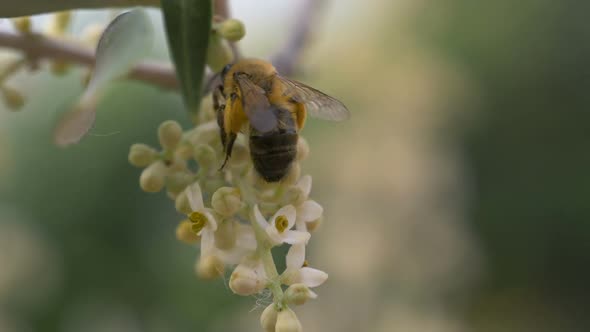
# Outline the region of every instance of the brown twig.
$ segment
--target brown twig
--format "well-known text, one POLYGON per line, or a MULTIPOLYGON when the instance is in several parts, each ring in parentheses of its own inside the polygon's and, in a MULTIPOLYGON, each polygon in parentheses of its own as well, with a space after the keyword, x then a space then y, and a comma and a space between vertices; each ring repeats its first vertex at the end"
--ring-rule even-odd
POLYGON ((0 3, 0 14, 2 18, 11 17, 28 16, 32 15, 58 11, 81 9, 111 8, 118 7, 149 6, 158 7, 161 0, 62 0, 58 1, 54 0, 38 1, 25 0, 20 2, 18 1, 2 0, 0 3))
POLYGON ((277 54, 271 57, 271 61, 277 69, 278 72, 284 75, 291 75, 295 73, 296 67, 303 50, 308 43, 312 30, 318 18, 322 8, 326 1, 322 0, 303 0, 301 6, 297 15, 292 34, 288 38, 286 43, 277 54))
MULTIPOLYGON (((89 67, 94 66, 95 56, 92 49, 76 43, 36 34, 27 35, 13 32, 6 29, 0 29, 0 48, 9 48, 20 51, 29 59, 40 59, 59 60, 89 67)), ((271 57, 271 61, 277 68, 279 72, 285 75, 290 75, 294 73, 299 57, 308 40, 313 25, 320 11, 320 7, 324 4, 325 0, 304 0, 296 20, 293 32, 282 49, 278 53, 271 57)), ((167 89, 178 89, 178 83, 174 69, 170 63, 161 63, 153 62, 143 62, 135 66, 129 74, 129 78, 146 82, 167 89)), ((215 3, 218 13, 229 16, 229 8, 226 0, 216 0, 215 3)), ((211 76, 205 79, 209 80, 211 76)))
MULTIPOLYGON (((42 59, 59 60, 90 67, 94 65, 95 57, 93 50, 87 47, 70 42, 37 34, 26 35, 5 30, 0 30, 0 47, 10 48, 21 51, 28 58, 37 60, 42 59)), ((130 78, 147 82, 163 88, 172 89, 177 88, 178 84, 175 74, 172 67, 169 63, 143 62, 133 68, 129 74, 130 78)))

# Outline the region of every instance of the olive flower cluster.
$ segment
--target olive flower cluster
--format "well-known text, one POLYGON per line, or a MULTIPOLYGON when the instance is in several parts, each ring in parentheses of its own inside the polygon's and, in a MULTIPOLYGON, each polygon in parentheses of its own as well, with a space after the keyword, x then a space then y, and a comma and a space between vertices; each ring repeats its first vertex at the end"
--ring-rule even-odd
POLYGON ((130 148, 129 160, 132 165, 144 168, 140 177, 140 187, 147 192, 157 192, 164 190, 175 203, 176 209, 187 217, 177 225, 176 235, 179 240, 200 248, 200 255, 195 266, 196 273, 200 278, 210 279, 224 276, 226 269, 233 269, 228 285, 235 294, 246 296, 255 295, 267 289, 273 293, 273 302, 261 314, 261 323, 265 331, 288 332, 302 330, 299 321, 289 306, 300 305, 318 296, 310 289, 322 284, 329 277, 326 273, 308 265, 305 250, 312 233, 321 222, 323 210, 319 204, 309 198, 313 179, 308 175, 301 176, 300 162, 306 158, 310 149, 303 138, 299 138, 297 150, 297 161, 292 164, 288 174, 280 183, 266 183, 256 172, 251 161, 246 137, 240 134, 234 146, 232 156, 223 170, 218 170, 224 159, 219 131, 209 97, 204 100, 194 128, 184 132, 179 124, 173 121, 166 121, 159 126, 158 133, 161 149, 155 149, 143 144, 135 144, 130 148), (271 250, 283 245, 290 245, 286 258, 286 269, 278 273, 271 250), (193 159, 198 167, 191 167, 193 159))

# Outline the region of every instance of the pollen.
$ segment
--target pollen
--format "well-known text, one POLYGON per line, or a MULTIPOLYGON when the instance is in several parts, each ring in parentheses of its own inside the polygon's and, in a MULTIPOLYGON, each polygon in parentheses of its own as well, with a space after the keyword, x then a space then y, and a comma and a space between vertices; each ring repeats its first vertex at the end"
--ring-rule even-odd
POLYGON ((308 260, 304 260, 302 267, 308 267, 309 265, 309 264, 308 260))
POLYGON ((206 216, 202 213, 196 211, 189 213, 188 217, 191 222, 192 223, 191 228, 193 232, 198 233, 204 228, 208 221, 206 216))
POLYGON ((282 215, 281 215, 277 217, 275 221, 275 226, 279 233, 283 233, 288 227, 289 222, 286 216, 282 215))

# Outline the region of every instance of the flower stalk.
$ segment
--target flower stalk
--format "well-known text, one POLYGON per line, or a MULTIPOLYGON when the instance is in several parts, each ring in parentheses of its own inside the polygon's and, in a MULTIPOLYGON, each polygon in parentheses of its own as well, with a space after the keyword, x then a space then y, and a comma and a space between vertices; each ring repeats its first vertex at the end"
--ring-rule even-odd
POLYGON ((257 222, 251 219, 251 223, 255 233, 258 247, 257 248, 257 254, 261 259, 268 278, 268 288, 272 291, 274 302, 280 312, 284 305, 283 301, 284 293, 281 287, 280 277, 277 270, 271 250, 273 246, 266 238, 264 230, 259 226, 257 222))

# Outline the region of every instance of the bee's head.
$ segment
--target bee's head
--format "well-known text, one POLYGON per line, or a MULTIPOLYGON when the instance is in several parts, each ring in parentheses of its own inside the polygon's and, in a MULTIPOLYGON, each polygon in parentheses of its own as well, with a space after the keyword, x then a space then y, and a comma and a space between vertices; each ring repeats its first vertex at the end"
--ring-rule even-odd
POLYGON ((221 79, 224 80, 227 73, 228 73, 232 66, 232 64, 228 64, 222 69, 221 74, 221 79))

